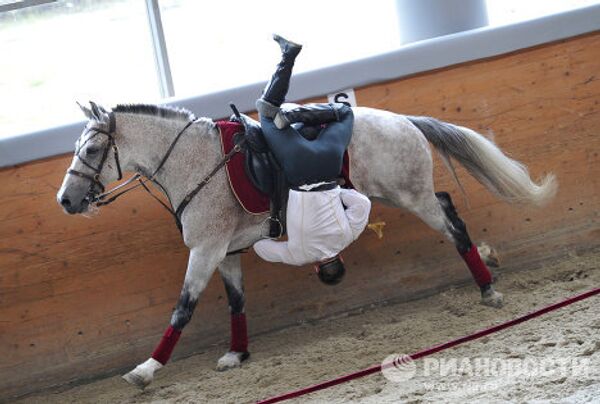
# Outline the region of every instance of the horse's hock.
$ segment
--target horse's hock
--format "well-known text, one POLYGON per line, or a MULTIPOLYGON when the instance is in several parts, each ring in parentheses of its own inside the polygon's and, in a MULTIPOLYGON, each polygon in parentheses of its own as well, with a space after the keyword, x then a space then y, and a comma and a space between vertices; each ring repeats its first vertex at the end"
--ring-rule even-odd
MULTIPOLYGON (((1 195, 0 260, 0 399, 55 385, 122 371, 145 359, 162 333, 178 295, 186 265, 187 251, 170 216, 143 193, 134 194, 107 208, 94 220, 64 215, 53 199, 70 158, 70 154, 0 170, 1 195)), ((466 207, 453 180, 436 157, 436 190, 450 191, 475 241, 485 240, 500 251, 502 271, 525 270, 541 264, 543 260, 596 247, 599 239, 598 208, 600 201, 599 127, 600 71, 600 33, 594 33, 486 60, 477 61, 356 90, 359 104, 414 115, 430 115, 486 133, 493 131, 496 143, 511 156, 527 164, 534 178, 549 170, 557 175, 560 186, 557 197, 546 207, 540 209, 508 205, 495 199, 459 167, 458 173, 469 199, 470 209, 466 207)), ((384 301, 409 299, 472 280, 453 246, 413 216, 402 211, 375 205, 370 222, 385 222, 382 239, 370 229, 344 254, 347 270, 345 281, 333 288, 321 284, 311 268, 296 269, 260 262, 252 252, 243 257, 250 335, 384 301)), ((213 342, 226 346, 229 325, 226 294, 218 277, 214 277, 199 303, 197 312, 175 352, 175 358, 188 355, 213 342)))

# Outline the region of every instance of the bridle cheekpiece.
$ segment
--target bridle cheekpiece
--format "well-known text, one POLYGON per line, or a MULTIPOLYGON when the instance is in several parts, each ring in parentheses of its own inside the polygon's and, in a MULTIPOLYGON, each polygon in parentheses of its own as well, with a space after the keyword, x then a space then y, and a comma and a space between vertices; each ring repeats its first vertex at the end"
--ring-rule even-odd
POLYGON ((100 181, 100 176, 108 157, 110 151, 112 149, 116 165, 118 176, 118 180, 122 180, 122 172, 119 157, 118 149, 116 145, 114 137, 115 131, 115 117, 113 112, 108 112, 108 131, 95 127, 90 129, 83 134, 94 133, 87 138, 85 142, 79 146, 75 152, 75 156, 87 167, 93 171, 93 175, 73 169, 68 169, 67 174, 77 176, 86 179, 90 181, 90 186, 86 196, 89 203, 94 202, 98 194, 104 192, 105 188, 104 184, 100 181), (105 135, 108 139, 108 143, 102 152, 102 157, 99 165, 95 167, 80 154, 85 144, 98 135, 105 135))

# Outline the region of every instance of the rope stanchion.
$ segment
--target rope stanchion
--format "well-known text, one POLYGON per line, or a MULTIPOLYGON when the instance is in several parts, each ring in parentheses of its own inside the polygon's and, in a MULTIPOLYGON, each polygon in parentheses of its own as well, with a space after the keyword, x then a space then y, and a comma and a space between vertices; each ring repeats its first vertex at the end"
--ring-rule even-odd
MULTIPOLYGON (((581 294, 576 295, 554 304, 545 307, 514 319, 441 344, 423 350, 410 355, 409 359, 416 360, 456 346, 497 332, 540 316, 547 313, 561 308, 596 295, 600 293, 600 288, 596 288, 581 294)), ((392 362, 380 364, 346 375, 297 390, 262 400, 257 402, 257 404, 266 404, 279 402, 308 394, 356 379, 361 378, 380 371, 384 368, 394 366, 392 362)))

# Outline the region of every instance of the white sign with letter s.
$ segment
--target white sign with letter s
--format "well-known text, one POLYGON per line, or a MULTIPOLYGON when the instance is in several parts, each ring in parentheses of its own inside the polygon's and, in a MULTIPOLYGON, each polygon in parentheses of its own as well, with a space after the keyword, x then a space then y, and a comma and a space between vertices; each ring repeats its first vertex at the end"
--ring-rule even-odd
POLYGON ((328 94, 328 103, 341 103, 347 105, 351 107, 356 107, 357 105, 355 94, 353 89, 345 89, 332 94, 328 94))

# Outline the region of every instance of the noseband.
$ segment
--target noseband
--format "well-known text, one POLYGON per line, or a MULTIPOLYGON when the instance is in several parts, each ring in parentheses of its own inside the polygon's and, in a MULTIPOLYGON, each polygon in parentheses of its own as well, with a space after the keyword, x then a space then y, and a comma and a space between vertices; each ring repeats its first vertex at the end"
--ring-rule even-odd
POLYGON ((95 188, 99 188, 99 193, 103 193, 105 189, 104 185, 100 180, 100 176, 108 156, 110 150, 112 149, 118 172, 118 180, 122 180, 122 173, 119 158, 118 149, 114 140, 115 126, 115 120, 114 113, 110 112, 109 115, 109 128, 108 132, 97 128, 92 128, 87 132, 94 132, 75 152, 75 156, 87 167, 91 169, 94 173, 93 175, 72 169, 67 170, 67 174, 77 176, 86 179, 90 181, 90 186, 86 198, 91 203, 96 197, 97 193, 95 188), (106 135, 109 141, 107 145, 103 150, 102 158, 98 167, 95 167, 83 158, 80 153, 85 144, 99 134, 106 135))

